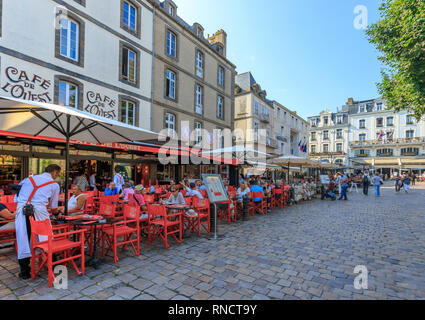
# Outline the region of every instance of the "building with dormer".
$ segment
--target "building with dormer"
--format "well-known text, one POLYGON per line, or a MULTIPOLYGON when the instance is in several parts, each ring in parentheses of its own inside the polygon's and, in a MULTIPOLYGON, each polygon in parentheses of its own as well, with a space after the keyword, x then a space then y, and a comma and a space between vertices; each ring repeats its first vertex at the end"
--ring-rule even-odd
POLYGON ((335 112, 326 109, 317 116, 309 117, 308 119, 310 126, 309 138, 310 158, 313 160, 317 160, 326 163, 336 164, 347 167, 349 166, 349 139, 350 125, 348 117, 348 106, 351 101, 348 101, 346 105, 342 107, 335 112))
POLYGON ((166 128, 170 133, 175 130, 179 140, 187 141, 192 140, 190 145, 202 142, 211 146, 213 130, 233 130, 234 90, 235 66, 226 58, 227 35, 224 30, 220 30, 211 36, 207 35, 201 24, 197 22, 190 25, 178 15, 178 7, 173 1, 169 0, 160 1, 156 0, 148 0, 154 6, 154 27, 155 31, 153 80, 154 86, 152 120, 152 129, 158 132, 166 128), (202 137, 202 131, 209 133, 202 137))
POLYGON ((261 88, 260 84, 255 80, 250 71, 236 76, 235 83, 235 130, 239 129, 243 136, 237 137, 238 143, 242 140, 256 149, 271 154, 275 153, 277 146, 277 141, 272 137, 273 129, 273 105, 267 99, 267 92, 261 88))
POLYGON ((365 167, 376 168, 384 173, 391 174, 394 170, 403 169, 425 169, 425 121, 416 121, 414 116, 405 111, 395 112, 388 110, 383 99, 380 98, 363 101, 354 102, 349 106, 350 140, 349 157, 353 167, 365 167))

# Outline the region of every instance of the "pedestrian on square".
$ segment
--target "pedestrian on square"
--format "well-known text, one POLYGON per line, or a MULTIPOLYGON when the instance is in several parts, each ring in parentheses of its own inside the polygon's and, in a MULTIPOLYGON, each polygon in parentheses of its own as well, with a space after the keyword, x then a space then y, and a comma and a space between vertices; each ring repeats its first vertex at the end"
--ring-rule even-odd
POLYGON ((363 194, 366 196, 368 196, 369 187, 370 183, 370 178, 368 172, 365 172, 362 180, 363 188, 363 194))
POLYGON ((410 188, 411 181, 409 175, 408 176, 407 174, 403 176, 403 178, 402 182, 404 187, 405 193, 409 193, 408 192, 410 188))
POLYGON ((341 192, 340 197, 338 200, 348 200, 347 196, 348 182, 348 178, 342 171, 340 174, 339 184, 341 192))
POLYGON ((380 188, 383 183, 382 178, 375 172, 372 178, 372 183, 374 187, 375 195, 376 197, 380 197, 380 188))

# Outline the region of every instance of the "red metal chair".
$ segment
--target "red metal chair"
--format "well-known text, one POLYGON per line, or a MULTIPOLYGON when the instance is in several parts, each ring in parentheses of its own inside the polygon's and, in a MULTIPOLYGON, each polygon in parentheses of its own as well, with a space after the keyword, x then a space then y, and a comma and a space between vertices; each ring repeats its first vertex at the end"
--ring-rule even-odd
MULTIPOLYGON (((7 229, 3 230, 0 230, 0 243, 13 243, 16 249, 17 247, 16 237, 16 233, 15 229, 7 229)), ((2 227, 9 223, 15 222, 13 221, 0 221, 0 227, 2 227)))
POLYGON ((99 205, 104 204, 113 204, 115 202, 119 202, 119 195, 102 195, 104 196, 100 196, 99 201, 99 205))
POLYGON ((252 203, 254 211, 254 213, 255 215, 255 212, 259 212, 263 215, 267 214, 267 201, 264 196, 263 193, 259 192, 251 192, 252 194, 252 203), (256 202, 255 203, 254 199, 261 199, 260 201, 256 202))
POLYGON ((155 199, 155 195, 153 194, 144 194, 143 197, 146 204, 154 204, 156 200, 155 199))
POLYGON ((16 196, 12 195, 3 195, 2 198, 2 202, 6 204, 13 203, 14 203, 14 197, 16 196))
POLYGON ((279 189, 275 188, 273 190, 273 195, 271 204, 272 208, 273 209, 278 207, 279 206, 281 208, 285 208, 285 204, 284 195, 283 189, 279 189))
POLYGON ((183 198, 185 199, 185 204, 188 206, 192 206, 193 197, 187 197, 183 198))
POLYGON ((123 246, 123 250, 126 250, 127 245, 131 245, 135 254, 138 256, 140 255, 140 208, 136 206, 125 206, 123 212, 124 220, 113 224, 112 227, 104 228, 102 230, 102 257, 109 253, 109 251, 113 250, 115 264, 119 260, 118 256, 117 251, 118 246, 123 246), (109 245, 105 253, 105 244, 109 245), (136 236, 136 239, 132 239, 133 236, 136 236), (120 237, 124 240, 119 241, 120 237))
POLYGON ((148 205, 149 214, 151 227, 149 231, 149 244, 151 244, 158 236, 162 238, 167 249, 170 247, 168 243, 168 236, 172 235, 176 241, 180 244, 182 243, 182 213, 168 214, 164 205, 148 205), (179 234, 178 236, 175 234, 179 234), (174 219, 176 220, 169 220, 174 219))
POLYGON ((198 233, 199 237, 201 234, 201 227, 208 233, 210 233, 210 201, 207 199, 200 199, 197 197, 193 197, 193 208, 197 215, 196 217, 189 217, 184 214, 184 220, 185 230, 192 230, 198 233))
POLYGON ((225 207, 224 209, 219 207, 217 207, 217 211, 218 219, 221 220, 225 220, 230 224, 236 221, 236 208, 233 204, 233 200, 227 200, 219 203, 226 206, 225 207))
POLYGON ((53 271, 53 266, 70 262, 79 275, 84 275, 85 271, 84 248, 84 231, 82 230, 69 232, 54 236, 50 220, 36 221, 30 216, 31 231, 32 235, 32 253, 31 272, 32 278, 35 278, 37 274, 39 274, 43 267, 47 265, 48 273, 48 279, 49 287, 51 287, 55 278, 53 271), (53 262, 52 260, 53 254, 60 254, 62 259, 53 262), (76 259, 81 259, 81 272, 78 268, 75 262, 76 259), (37 236, 43 236, 49 238, 45 241, 37 241, 37 236), (71 241, 71 235, 77 235, 78 241, 71 241), (36 260, 38 263, 38 267, 36 270, 36 260), (77 251, 81 252, 76 255, 77 251))

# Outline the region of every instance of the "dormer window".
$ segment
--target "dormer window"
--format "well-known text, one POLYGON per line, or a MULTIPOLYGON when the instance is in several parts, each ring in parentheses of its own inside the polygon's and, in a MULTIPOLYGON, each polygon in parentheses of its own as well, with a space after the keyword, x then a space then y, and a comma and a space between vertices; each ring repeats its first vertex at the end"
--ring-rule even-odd
POLYGON ((175 16, 175 8, 174 7, 170 5, 169 8, 169 15, 173 17, 175 16))
POLYGON ((200 27, 198 27, 197 30, 197 36, 201 38, 204 36, 204 30, 200 27))
POLYGON ((364 113, 365 111, 365 105, 361 105, 360 108, 360 113, 364 113))
POLYGON ((382 111, 383 107, 382 109, 383 105, 382 103, 377 103, 376 108, 377 111, 382 111))
POLYGON ((224 53, 224 49, 222 45, 218 44, 216 46, 216 50, 218 53, 222 55, 224 53))

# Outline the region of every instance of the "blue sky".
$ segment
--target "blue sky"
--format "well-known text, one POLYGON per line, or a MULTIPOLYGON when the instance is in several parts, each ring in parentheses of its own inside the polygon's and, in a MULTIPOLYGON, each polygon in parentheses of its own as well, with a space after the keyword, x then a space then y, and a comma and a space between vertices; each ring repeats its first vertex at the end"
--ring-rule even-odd
POLYGON ((228 49, 227 56, 236 66, 239 73, 251 71, 257 81, 267 92, 269 99, 274 99, 304 117, 316 115, 325 108, 333 110, 344 105, 349 97, 359 101, 378 97, 376 84, 380 79, 381 65, 377 59, 378 54, 373 46, 368 43, 363 30, 358 30, 354 27, 355 7, 362 4, 368 9, 368 24, 375 22, 379 17, 380 0, 208 0, 174 0, 178 7, 178 15, 190 24, 197 22, 204 26, 206 34, 211 34, 220 29, 224 29, 228 35, 228 49))

